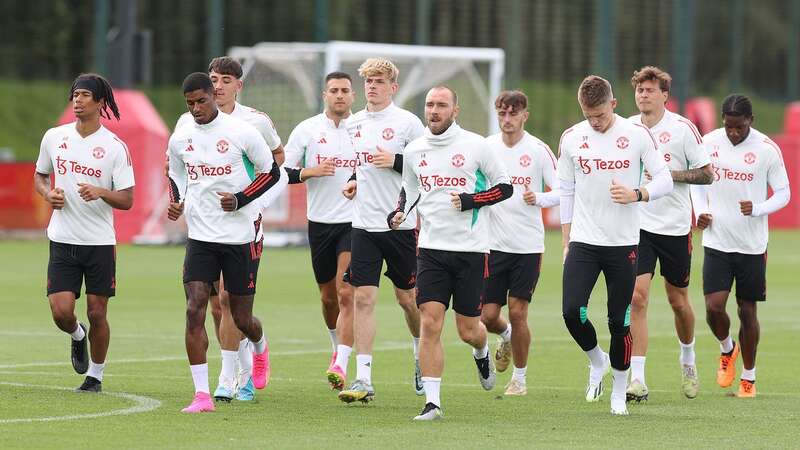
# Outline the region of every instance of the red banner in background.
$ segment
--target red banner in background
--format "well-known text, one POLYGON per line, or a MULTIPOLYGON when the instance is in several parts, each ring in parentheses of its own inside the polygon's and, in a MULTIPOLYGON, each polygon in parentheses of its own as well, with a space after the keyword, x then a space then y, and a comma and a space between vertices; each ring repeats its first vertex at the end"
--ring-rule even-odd
POLYGON ((34 181, 35 163, 29 162, 21 162, 19 163, 6 163, 0 164, 0 229, 12 230, 29 229, 41 229, 46 227, 49 221, 51 210, 49 206, 34 189, 34 181))

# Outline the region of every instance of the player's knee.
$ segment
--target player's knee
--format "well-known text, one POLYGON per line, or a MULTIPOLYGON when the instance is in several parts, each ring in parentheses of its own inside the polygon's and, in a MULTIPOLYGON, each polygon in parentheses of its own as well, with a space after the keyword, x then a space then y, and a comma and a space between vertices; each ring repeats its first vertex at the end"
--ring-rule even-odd
POLYGON ((509 309, 509 320, 512 326, 512 329, 516 329, 527 325, 527 310, 515 309, 509 309))
POLYGON ((364 313, 373 311, 375 300, 369 297, 370 296, 356 294, 354 301, 355 306, 358 311, 364 313))
POLYGON ((706 301, 705 308, 708 316, 715 316, 725 314, 725 305, 721 303, 706 301))
POLYGON ((192 328, 200 326, 201 328, 205 315, 205 308, 200 306, 198 303, 189 301, 191 302, 187 302, 186 316, 187 322, 187 327, 192 328))
POLYGON ((498 321, 500 313, 500 309, 498 308, 490 307, 489 304, 485 304, 482 309, 480 319, 483 324, 488 328, 492 329, 496 328, 496 322, 498 321))
POLYGON ((633 312, 645 312, 647 308, 649 300, 648 301, 649 293, 647 289, 638 288, 634 290, 632 297, 631 306, 633 312))
POLYGON ((97 324, 102 322, 106 320, 106 312, 107 314, 106 308, 102 306, 95 305, 87 307, 87 316, 91 325, 97 324))
POLYGON ((407 294, 403 294, 398 296, 397 300, 400 307, 405 310, 409 311, 418 309, 413 295, 407 294))
POLYGON ((435 336, 438 338, 441 332, 443 325, 443 321, 434 316, 422 314, 420 320, 421 332, 426 336, 435 336))
POLYGON ((737 310, 738 316, 742 323, 752 323, 757 321, 757 318, 755 304, 754 302, 739 302, 737 310))
POLYGON ((252 317, 251 315, 244 312, 238 311, 234 314, 232 314, 233 321, 237 328, 241 330, 245 330, 250 324, 252 317))
POLYGON ((469 342, 474 341, 477 334, 479 330, 479 321, 471 321, 469 322, 462 322, 457 325, 458 334, 460 339, 465 342, 469 342))
POLYGON ((345 307, 351 307, 353 303, 353 296, 354 296, 352 287, 348 285, 344 285, 337 288, 338 300, 340 308, 345 307))
POLYGON ((615 318, 609 320, 608 325, 609 332, 613 336, 625 336, 629 334, 630 326, 626 324, 624 318, 615 318))

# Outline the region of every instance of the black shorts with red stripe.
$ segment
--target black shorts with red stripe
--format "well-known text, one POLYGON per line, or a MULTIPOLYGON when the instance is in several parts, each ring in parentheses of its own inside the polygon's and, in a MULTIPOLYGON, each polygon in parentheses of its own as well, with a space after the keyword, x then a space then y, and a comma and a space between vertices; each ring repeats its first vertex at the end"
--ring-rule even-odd
POLYGON ((417 285, 416 300, 418 305, 434 301, 444 304, 448 309, 452 297, 453 309, 456 313, 470 317, 480 316, 482 308, 484 287, 485 281, 489 274, 488 261, 488 254, 472 252, 459 252, 419 248, 417 260, 417 285))
POLYGON ((689 284, 691 265, 692 243, 691 232, 685 235, 675 236, 652 233, 644 230, 640 230, 639 257, 637 275, 649 274, 654 275, 657 260, 660 266, 660 273, 665 280, 672 285, 681 288, 686 288, 689 284))
POLYGON ((489 276, 486 283, 485 303, 494 303, 503 306, 507 304, 508 297, 513 297, 530 302, 538 281, 541 269, 542 253, 521 254, 504 252, 496 250, 491 250, 488 260, 489 270, 489 276))
POLYGON ((258 270, 262 249, 262 240, 244 244, 227 244, 208 242, 189 239, 186 245, 186 251, 184 263, 183 283, 198 281, 206 282, 212 284, 218 281, 222 272, 224 278, 225 290, 231 294, 243 296, 255 294, 258 270))

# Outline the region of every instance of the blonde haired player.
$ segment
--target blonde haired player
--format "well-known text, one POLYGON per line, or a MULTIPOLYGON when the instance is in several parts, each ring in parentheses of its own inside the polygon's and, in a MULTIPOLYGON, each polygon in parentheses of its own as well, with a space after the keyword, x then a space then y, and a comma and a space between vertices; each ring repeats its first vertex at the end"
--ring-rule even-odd
POLYGON ((392 281, 398 303, 403 310, 408 328, 412 336, 415 363, 414 388, 418 395, 423 395, 418 358, 420 318, 414 295, 416 280, 416 216, 412 215, 398 230, 391 230, 386 221, 386 212, 394 209, 401 186, 401 175, 403 171, 403 152, 407 144, 423 134, 423 124, 415 115, 395 105, 392 99, 398 88, 398 69, 391 61, 381 58, 369 58, 359 67, 359 74, 364 80, 366 107, 352 116, 347 122, 358 162, 353 178, 344 186, 343 194, 353 200, 352 235, 350 282, 355 288, 355 314, 356 379, 350 388, 342 391, 338 397, 345 402, 372 400, 375 392, 372 386, 372 352, 376 329, 374 310, 383 261, 387 263, 386 276, 392 281))

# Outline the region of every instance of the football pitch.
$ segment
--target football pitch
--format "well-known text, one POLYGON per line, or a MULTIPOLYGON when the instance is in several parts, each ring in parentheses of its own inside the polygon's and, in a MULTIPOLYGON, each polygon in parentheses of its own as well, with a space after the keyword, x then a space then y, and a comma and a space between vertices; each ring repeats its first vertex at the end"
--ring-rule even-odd
MULTIPOLYGON (((769 250, 767 302, 759 305, 761 340, 758 356, 757 399, 736 399, 714 383, 719 347, 706 325, 701 286, 702 248, 696 235, 690 295, 697 317, 696 335, 700 393, 696 399, 688 400, 680 393, 679 349, 660 276, 654 280, 649 312, 650 338, 647 372, 650 402, 629 405, 629 417, 613 417, 609 412, 610 376, 601 402, 590 404, 583 399, 588 372, 587 359, 570 337, 561 318, 561 255, 559 234, 548 233, 542 273, 529 316, 533 336, 526 397, 502 398, 511 370, 499 375, 496 388, 488 393, 480 387, 469 347, 458 339, 451 310, 443 336, 446 363, 442 386, 443 422, 412 423, 411 419, 424 406, 424 398, 414 395, 411 341, 387 278, 381 280, 373 375, 377 399, 368 405, 341 403, 328 387, 324 373, 330 360, 330 349, 307 249, 267 249, 261 262, 255 311, 265 325, 271 349, 272 379, 265 390, 257 392, 257 402, 218 404, 216 412, 190 416, 179 412, 192 399, 193 389, 183 343, 184 295, 180 281, 183 247, 118 247, 117 294, 108 307, 112 335, 102 395, 72 393, 84 378, 74 373, 69 360, 69 338, 53 325, 44 292, 47 242, 1 242, 0 249, 4 267, 0 275, 0 448, 485 448, 558 447, 697 448, 796 448, 800 415, 798 292, 800 259, 800 233, 772 231, 769 250)), ((602 347, 608 349, 604 284, 601 279, 588 308, 602 347)), ((210 338, 209 363, 211 389, 215 388, 221 359, 208 312, 207 325, 210 338)), ((728 304, 734 335, 739 328, 734 299, 728 304)), ((85 303, 81 297, 76 311, 85 324, 85 303)), ((355 375, 354 356, 347 373, 355 375)))

